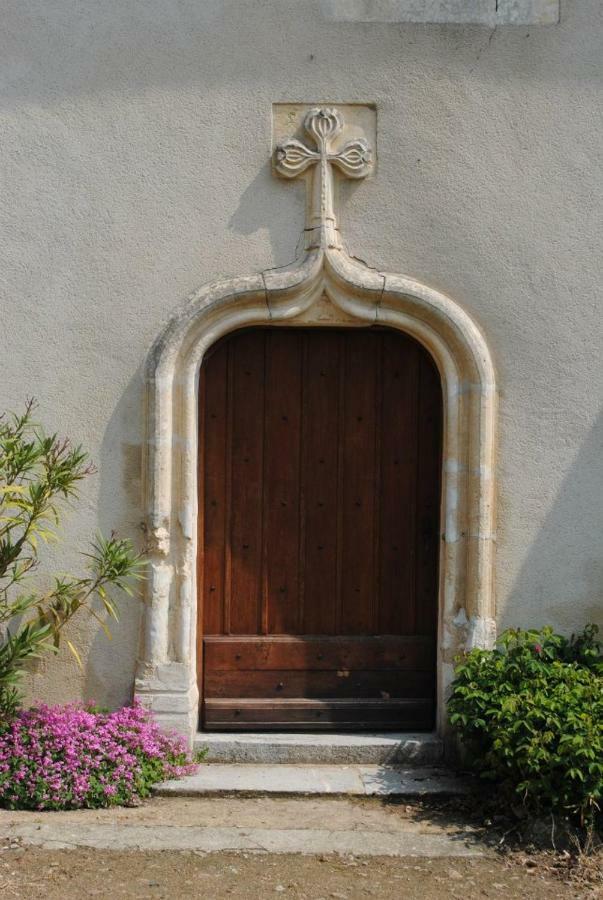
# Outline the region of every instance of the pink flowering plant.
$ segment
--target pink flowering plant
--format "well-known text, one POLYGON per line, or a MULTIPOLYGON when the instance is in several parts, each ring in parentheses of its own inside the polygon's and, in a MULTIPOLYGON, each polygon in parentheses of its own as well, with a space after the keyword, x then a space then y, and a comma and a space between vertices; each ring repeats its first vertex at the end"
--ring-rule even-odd
POLYGON ((11 809, 56 810, 134 805, 148 796, 153 785, 165 779, 180 777, 194 772, 202 754, 192 757, 180 735, 167 735, 161 731, 149 712, 139 705, 122 708, 115 712, 100 712, 89 706, 68 705, 64 706, 43 706, 22 712, 0 724, 0 805, 11 809))

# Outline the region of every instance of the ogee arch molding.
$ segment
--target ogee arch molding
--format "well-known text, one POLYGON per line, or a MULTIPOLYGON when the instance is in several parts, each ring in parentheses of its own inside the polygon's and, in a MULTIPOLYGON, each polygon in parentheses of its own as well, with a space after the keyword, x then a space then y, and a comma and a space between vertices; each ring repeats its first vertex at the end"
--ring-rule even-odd
MULTIPOLYGON (((151 350, 146 368, 146 429, 144 487, 148 554, 148 573, 140 653, 135 690, 138 698, 153 710, 164 727, 175 727, 193 739, 198 723, 198 692, 196 668, 197 444, 197 388, 199 367, 208 348, 224 335, 248 326, 358 327, 377 324, 409 334, 427 348, 438 368, 442 382, 444 417, 438 644, 438 730, 445 732, 445 694, 451 678, 453 657, 463 648, 492 646, 495 636, 493 580, 495 537, 495 486, 494 475, 496 399, 495 373, 483 334, 465 311, 449 297, 403 275, 380 273, 349 257, 342 245, 332 208, 332 151, 328 132, 322 152, 328 164, 322 165, 319 150, 313 151, 314 170, 304 256, 288 267, 210 284, 195 292, 174 316, 151 350)), ((356 153, 369 151, 357 140, 338 151, 356 164, 356 153)), ((334 132, 339 122, 332 110, 311 110, 308 116, 327 118, 334 132)))

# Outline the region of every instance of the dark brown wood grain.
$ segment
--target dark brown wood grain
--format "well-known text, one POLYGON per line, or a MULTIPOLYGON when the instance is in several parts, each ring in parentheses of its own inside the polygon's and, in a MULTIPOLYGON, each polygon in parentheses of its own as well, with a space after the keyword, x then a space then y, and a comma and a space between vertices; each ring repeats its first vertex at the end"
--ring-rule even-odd
POLYGON ((382 336, 382 394, 381 479, 383 488, 380 500, 380 513, 381 537, 379 547, 380 587, 380 626, 386 633, 413 634, 415 629, 416 503, 416 477, 418 462, 419 372, 421 348, 414 342, 394 334, 387 333, 382 336))
POLYGON ((438 567, 440 536, 439 523, 441 502, 442 404, 439 375, 432 359, 422 352, 420 360, 419 407, 420 413, 417 423, 417 455, 418 461, 416 473, 416 552, 415 605, 416 613, 415 632, 421 634, 435 633, 437 626, 437 601, 439 572, 438 567))
POLYGON ((202 597, 203 634, 220 634, 223 630, 223 600, 225 592, 225 563, 224 554, 227 504, 226 499, 226 470, 224 465, 210 464, 215 460, 224 458, 227 451, 226 433, 227 427, 227 377, 228 353, 220 353, 212 365, 204 367, 201 374, 200 387, 201 408, 200 427, 204 440, 199 457, 199 484, 203 492, 199 505, 199 529, 203 539, 200 546, 198 576, 199 591, 202 597))
POLYGON ((300 562, 300 479, 302 356, 302 334, 274 331, 266 333, 266 397, 264 421, 265 453, 263 489, 264 507, 263 546, 264 561, 263 606, 262 633, 294 633, 299 630, 300 562))
POLYGON ((239 697, 250 698, 303 698, 313 699, 366 698, 388 700, 392 698, 427 698, 431 694, 432 672, 391 669, 373 671, 367 670, 342 668, 335 670, 323 670, 313 671, 278 669, 266 671, 259 670, 206 670, 206 696, 217 699, 222 698, 235 699, 239 697))
POLYGON ((439 376, 428 354, 414 340, 383 329, 273 329, 244 330, 218 343, 204 363, 200 377, 199 464, 198 650, 204 727, 213 728, 308 728, 418 727, 433 715, 437 613, 442 407, 439 376), (247 701, 234 713, 237 699, 247 701))
POLYGON ((376 403, 376 383, 378 376, 378 354, 381 343, 374 332, 353 332, 344 338, 345 354, 343 409, 339 412, 343 420, 342 439, 342 462, 343 468, 342 495, 339 501, 343 520, 341 540, 341 601, 337 632, 348 634, 370 634, 379 626, 375 616, 378 588, 374 550, 377 500, 376 403))
MULTIPOLYGON (((224 597, 231 633, 254 634, 261 627, 262 617, 263 582, 262 552, 264 469, 265 355, 265 333, 261 331, 243 332, 235 339, 236 343, 226 344, 231 354, 232 402, 232 424, 230 445, 227 449, 226 462, 230 469, 231 491, 229 515, 230 533, 225 539, 230 551, 230 589, 224 597)), ((217 351, 209 363, 209 369, 220 355, 217 351)))
POLYGON ((306 338, 304 374, 304 440, 302 450, 301 490, 304 515, 303 560, 303 615, 301 632, 309 634, 334 634, 336 630, 338 585, 337 566, 338 538, 337 532, 338 514, 338 461, 339 451, 338 430, 339 372, 342 343, 339 335, 319 330, 306 338), (330 599, 320 603, 320 597, 330 599))
POLYGON ((432 637, 384 635, 380 636, 282 636, 241 636, 208 637, 204 639, 206 665, 208 670, 271 670, 282 669, 312 671, 328 669, 391 669, 424 671, 432 673, 435 661, 435 641, 432 637))
POLYGON ((202 707, 204 725, 210 730, 231 731, 285 731, 289 730, 310 731, 408 730, 427 730, 433 727, 434 703, 430 700, 412 699, 390 700, 332 700, 323 702, 316 700, 277 700, 270 698, 263 700, 240 698, 236 700, 206 699, 202 707))

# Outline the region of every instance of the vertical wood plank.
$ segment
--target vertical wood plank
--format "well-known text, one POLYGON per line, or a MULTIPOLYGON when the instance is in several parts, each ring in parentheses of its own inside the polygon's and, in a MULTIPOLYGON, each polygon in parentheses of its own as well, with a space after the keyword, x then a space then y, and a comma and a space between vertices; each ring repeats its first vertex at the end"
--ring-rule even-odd
POLYGON ((388 634, 412 634, 415 626, 414 602, 415 576, 416 477, 418 452, 417 434, 419 369, 419 349, 415 343, 400 336, 386 333, 382 337, 382 406, 383 425, 381 443, 382 490, 380 508, 380 556, 379 560, 381 583, 380 632, 388 634))
POLYGON ((338 445, 336 428, 339 385, 339 372, 338 347, 340 335, 326 332, 317 332, 309 335, 306 350, 304 397, 304 442, 301 473, 303 501, 305 513, 304 568, 305 595, 303 623, 304 632, 308 634, 334 634, 336 629, 337 583, 337 467, 338 445))
POLYGON ((199 505, 200 517, 199 527, 202 540, 199 557, 199 587, 202 600, 203 630, 208 634, 218 634, 222 631, 225 590, 224 567, 224 544, 223 539, 226 517, 226 465, 227 377, 227 353, 220 347, 208 360, 201 369, 199 391, 200 396, 199 479, 201 494, 199 505))
POLYGON ((232 355, 232 390, 231 487, 232 499, 230 537, 231 575, 230 598, 230 631, 234 634, 257 634, 261 611, 262 525, 262 497, 264 401, 264 357, 265 331, 249 331, 237 336, 232 355))
POLYGON ((350 634, 370 633, 375 585, 374 545, 375 475, 376 464, 375 431, 375 357, 377 346, 377 336, 369 332, 350 332, 346 337, 346 369, 343 418, 344 462, 343 495, 340 500, 343 516, 342 539, 342 612, 340 627, 341 633, 350 634))
POLYGON ((224 562, 223 630, 225 634, 230 634, 230 622, 232 575, 231 531, 232 515, 232 435, 233 413, 233 349, 230 340, 223 349, 226 356, 227 377, 226 410, 225 492, 225 514, 223 538, 224 562))
POLYGON ((205 489, 204 478, 205 456, 204 436, 206 431, 205 416, 206 401, 205 378, 205 371, 202 366, 199 372, 197 388, 198 394, 197 443, 197 474, 198 496, 196 579, 197 597, 196 661, 197 684, 203 689, 204 650, 204 635, 203 624, 205 620, 205 589, 204 582, 205 572, 204 559, 205 537, 205 489))
POLYGON ((382 472, 382 455, 381 451, 383 419, 383 333, 377 332, 375 336, 375 351, 374 358, 375 376, 374 415, 375 467, 373 490, 373 557, 374 587, 372 595, 372 603, 370 629, 371 633, 376 634, 381 633, 381 570, 379 565, 381 541, 381 505, 383 489, 382 472))
POLYGON ((344 455, 345 441, 345 398, 346 376, 346 362, 347 356, 345 334, 341 333, 337 337, 337 403, 336 426, 335 432, 337 461, 336 478, 336 521, 337 525, 336 540, 336 565, 335 632, 340 635, 343 618, 343 587, 344 527, 344 512, 342 500, 344 494, 345 478, 345 459, 344 455))
POLYGON ((267 334, 266 353, 264 484, 264 600, 267 613, 267 634, 295 634, 299 626, 299 538, 301 387, 302 334, 275 330, 267 334))
POLYGON ((308 336, 305 331, 301 336, 300 359, 300 427, 299 465, 298 475, 299 493, 298 515, 298 600, 297 633, 303 634, 305 630, 306 584, 306 499, 304 491, 304 473, 303 468, 305 455, 307 420, 307 407, 306 388, 308 361, 308 336))
POLYGON ((437 612, 441 486, 442 411, 443 405, 440 378, 435 365, 426 352, 421 352, 419 390, 419 413, 417 431, 418 453, 417 480, 417 505, 418 513, 416 530, 416 581, 415 594, 417 634, 434 634, 437 626, 437 612))

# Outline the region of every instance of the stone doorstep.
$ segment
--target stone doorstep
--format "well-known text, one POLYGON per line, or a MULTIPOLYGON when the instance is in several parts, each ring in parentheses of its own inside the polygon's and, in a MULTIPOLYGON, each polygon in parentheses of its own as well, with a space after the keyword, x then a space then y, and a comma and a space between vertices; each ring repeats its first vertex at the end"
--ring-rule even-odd
POLYGON ((196 774, 181 779, 164 782, 155 788, 154 793, 160 796, 213 796, 230 794, 244 796, 294 796, 299 795, 350 796, 393 796, 411 798, 452 796, 465 795, 471 791, 471 781, 447 769, 431 767, 400 767, 384 765, 290 765, 281 763, 273 765, 245 764, 202 764, 196 774))
POLYGON ((394 764, 417 765, 436 765, 443 760, 443 741, 434 733, 365 733, 359 734, 333 733, 329 734, 313 733, 235 733, 201 732, 196 735, 194 746, 196 750, 207 748, 206 761, 211 763, 296 764, 369 765, 394 764))

